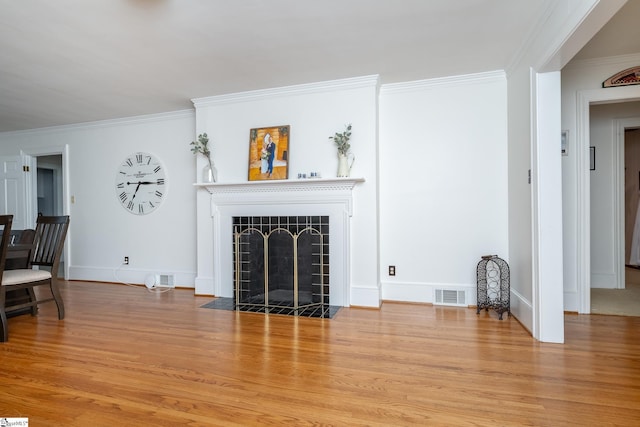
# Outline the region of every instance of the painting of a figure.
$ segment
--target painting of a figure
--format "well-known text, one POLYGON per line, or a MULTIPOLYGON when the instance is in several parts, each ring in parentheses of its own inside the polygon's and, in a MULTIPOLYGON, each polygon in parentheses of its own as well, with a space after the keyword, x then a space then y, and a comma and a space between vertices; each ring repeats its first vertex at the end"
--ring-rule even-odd
POLYGON ((249 166, 248 181, 269 180, 280 180, 288 178, 289 138, 290 125, 259 128, 250 129, 249 166))

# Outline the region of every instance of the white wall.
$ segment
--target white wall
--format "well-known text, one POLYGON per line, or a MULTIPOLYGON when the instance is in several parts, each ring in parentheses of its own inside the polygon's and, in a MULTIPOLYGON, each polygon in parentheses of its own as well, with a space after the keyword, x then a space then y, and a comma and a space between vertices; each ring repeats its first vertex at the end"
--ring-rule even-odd
MULTIPOLYGON (((192 187, 205 160, 199 156, 196 169, 188 143, 200 132, 209 133, 220 182, 246 182, 250 127, 291 124, 290 177, 294 178, 298 172, 319 171, 326 177, 335 176, 337 164, 334 145, 327 138, 348 123, 353 123, 352 145, 356 160, 351 175, 367 179, 354 190, 354 216, 352 222, 351 275, 353 305, 376 306, 380 303, 380 274, 385 273, 384 299, 431 302, 433 286, 470 290, 470 304, 475 300, 475 267, 481 254, 496 253, 506 257, 507 247, 506 82, 502 72, 393 85, 382 90, 380 158, 378 166, 378 78, 370 77, 196 100, 197 114, 181 113, 0 135, 2 147, 33 146, 69 144, 69 196, 73 196, 71 278, 112 281, 123 256, 129 256, 132 263, 117 276, 132 282, 143 283, 146 273, 156 271, 176 273, 178 286, 196 286, 196 293, 210 294, 210 253, 198 260, 198 280, 195 273, 196 240, 212 238, 209 230, 196 236, 196 192, 201 208, 209 210, 209 195, 192 187), (116 202, 113 174, 123 157, 134 151, 151 151, 165 162, 171 185, 162 208, 144 218, 129 214, 116 202), (391 263, 399 268, 395 281, 387 280, 386 269, 391 263), (382 190, 378 201, 378 170, 379 166, 382 190)), ((18 153, 13 147, 4 154, 18 153)))
POLYGON ((384 300, 433 302, 433 288, 466 290, 469 304, 475 303, 476 266, 482 255, 497 254, 508 261, 507 232, 506 81, 504 73, 498 72, 382 86, 380 112, 380 220, 381 224, 380 271, 384 300), (396 276, 388 276, 388 265, 396 265, 396 276))
POLYGON ((196 240, 212 238, 211 230, 196 235, 195 195, 201 208, 209 210, 209 195, 192 187, 205 160, 199 156, 196 169, 188 144, 199 132, 208 132, 221 182, 246 182, 250 127, 291 124, 290 178, 299 172, 320 171, 324 177, 335 176, 337 164, 334 145, 327 138, 348 123, 353 123, 352 145, 356 160, 351 175, 367 179, 354 190, 354 216, 352 221, 351 274, 351 305, 376 306, 380 303, 380 275, 385 272, 384 299, 411 301, 432 301, 433 286, 468 290, 471 304, 475 298, 475 268, 480 256, 487 253, 507 254, 506 187, 506 84, 503 73, 480 75, 394 85, 382 90, 380 159, 378 163, 378 78, 364 78, 196 100, 197 127, 192 113, 180 113, 0 135, 5 154, 18 153, 17 147, 69 144, 69 196, 73 196, 71 242, 71 279, 112 281, 123 256, 129 256, 132 264, 118 274, 125 280, 142 284, 147 273, 156 271, 176 273, 178 286, 196 286, 196 293, 210 294, 210 253, 198 260, 198 280, 196 276, 196 240), (129 214, 116 201, 113 176, 121 159, 133 151, 151 151, 165 162, 170 182, 169 193, 160 210, 142 218, 129 214), (398 273, 393 282, 385 275, 389 264, 397 265, 398 273), (378 170, 380 166, 382 197, 378 200, 378 170))
POLYGON ((533 302, 532 277, 534 273, 532 261, 532 220, 531 185, 529 181, 529 176, 531 169, 531 129, 530 70, 524 67, 509 76, 508 91, 509 104, 508 159, 508 190, 509 228, 508 232, 509 240, 509 255, 511 274, 512 302, 512 309, 518 318, 529 330, 533 330, 533 302))
MULTIPOLYGON (((213 142, 213 157, 218 167, 220 182, 245 182, 250 127, 291 124, 290 176, 318 169, 324 177, 336 176, 335 148, 327 137, 347 123, 353 123, 352 149, 356 157, 352 175, 367 179, 354 189, 354 215, 352 219, 351 275, 351 305, 377 306, 380 300, 378 275, 382 276, 382 299, 432 303, 434 287, 466 290, 471 304, 475 301, 475 267, 482 254, 494 253, 507 257, 506 81, 502 72, 383 86, 380 97, 380 199, 375 195, 378 172, 377 131, 377 89, 375 81, 347 80, 194 100, 197 112, 197 132, 207 132, 213 142), (387 274, 387 265, 397 266, 397 275, 392 279, 387 274), (378 219, 380 223, 380 245, 377 236, 378 219)), ((213 288, 212 254, 204 247, 212 235, 209 196, 204 190, 199 193, 199 207, 206 215, 198 224, 202 250, 198 260, 197 293, 209 294, 213 288)))
POLYGON ((68 195, 76 201, 70 205, 71 224, 67 242, 71 248, 69 278, 82 280, 117 281, 121 280, 132 283, 143 283, 147 274, 157 272, 175 274, 177 286, 192 286, 195 275, 195 191, 193 187, 194 156, 188 149, 194 134, 194 115, 191 111, 20 132, 0 133, 0 155, 18 155, 21 149, 26 151, 68 145, 68 195), (160 208, 148 215, 139 216, 129 213, 119 203, 115 188, 115 175, 119 165, 125 157, 136 151, 145 151, 155 154, 165 165, 168 184, 166 197, 160 208), (122 268, 115 274, 120 267, 124 256, 130 257, 130 265, 122 268))
MULTIPOLYGON (((581 175, 588 166, 588 151, 583 152, 583 156, 587 163, 581 165, 578 149, 587 150, 592 138, 586 135, 587 141, 577 141, 582 136, 578 121, 581 107, 578 103, 580 95, 590 98, 606 99, 614 103, 616 97, 622 99, 637 91, 637 87, 633 86, 617 88, 602 88, 602 82, 621 70, 637 65, 640 61, 640 54, 629 56, 602 58, 596 60, 572 61, 562 71, 562 129, 569 131, 568 156, 562 157, 563 179, 562 185, 563 193, 564 298, 564 310, 569 311, 581 311, 582 307, 580 287, 584 285, 583 272, 580 267, 579 258, 586 245, 591 253, 590 242, 582 242, 579 225, 580 207, 581 175)), ((596 150, 598 169, 601 164, 600 149, 596 150)), ((590 265, 585 265, 586 273, 590 273, 590 265)), ((587 181, 585 191, 589 190, 591 184, 587 181)), ((593 279, 590 274, 586 279, 590 283, 593 279)), ((602 271, 607 271, 607 266, 602 266, 602 271)), ((588 172, 589 181, 593 172, 588 172)), ((606 152, 604 152, 602 158, 606 157, 606 152)))
MULTIPOLYGON (((207 132, 212 142, 212 156, 219 172, 219 183, 247 182, 247 172, 250 128, 290 125, 289 179, 297 179, 298 172, 319 171, 322 177, 337 177, 337 152, 334 143, 327 138, 337 132, 343 131, 346 124, 352 123, 351 150, 356 159, 350 176, 364 178, 365 182, 357 185, 354 191, 354 212, 351 223, 351 305, 379 307, 380 301, 378 266, 378 152, 377 148, 378 130, 378 76, 364 77, 196 99, 196 127, 198 133, 207 132)), ((197 294, 214 294, 214 273, 212 269, 212 226, 209 194, 203 189, 198 194, 198 275, 195 282, 197 294)), ((200 166, 204 166, 204 159, 200 159, 200 166)))

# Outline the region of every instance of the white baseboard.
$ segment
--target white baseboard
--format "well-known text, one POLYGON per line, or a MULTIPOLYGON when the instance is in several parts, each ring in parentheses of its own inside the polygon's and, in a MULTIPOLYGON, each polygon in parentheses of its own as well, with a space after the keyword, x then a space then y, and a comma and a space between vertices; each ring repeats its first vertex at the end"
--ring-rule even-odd
POLYGON ((476 286, 467 284, 454 284, 448 283, 444 284, 438 283, 410 282, 401 283, 399 282, 382 282, 382 299, 389 301, 424 303, 434 303, 434 299, 435 289, 442 289, 449 290, 464 291, 466 295, 465 301, 467 301, 467 305, 476 305, 476 286))
POLYGON ((577 291, 565 291, 563 294, 563 307, 564 311, 573 312, 579 312, 579 308, 578 297, 577 291))
POLYGON ((352 285, 350 292, 350 300, 349 304, 352 306, 366 307, 379 308, 381 304, 381 295, 380 291, 376 286, 375 288, 352 285))
POLYGON ((510 302, 512 315, 516 317, 521 324, 533 335, 533 311, 531 302, 526 299, 520 294, 512 289, 511 288, 510 302))
POLYGON ((213 277, 196 277, 194 281, 195 289, 195 295, 208 295, 212 296, 223 297, 223 295, 215 295, 213 277))
POLYGON ((617 289, 617 284, 616 277, 614 273, 596 273, 592 272, 591 277, 591 288, 613 289, 617 289))
POLYGON ((98 281, 119 283, 136 284, 144 285, 146 281, 147 276, 151 274, 173 274, 175 279, 175 286, 183 288, 194 288, 195 273, 187 272, 178 272, 154 271, 138 269, 134 269, 124 266, 121 268, 107 268, 89 267, 69 266, 69 280, 77 280, 98 281))

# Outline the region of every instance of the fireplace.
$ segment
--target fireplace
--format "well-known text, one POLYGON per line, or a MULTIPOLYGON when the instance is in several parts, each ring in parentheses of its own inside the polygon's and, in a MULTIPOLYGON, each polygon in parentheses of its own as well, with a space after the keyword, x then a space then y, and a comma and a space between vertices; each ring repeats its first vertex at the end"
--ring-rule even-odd
POLYGON ((236 310, 317 317, 329 317, 330 298, 329 227, 329 216, 242 216, 233 218, 234 286, 234 301, 236 310))
MULTIPOLYGON (((353 187, 364 180, 360 178, 339 178, 335 179, 309 179, 274 181, 256 181, 236 183, 195 184, 210 193, 210 198, 205 199, 204 194, 199 193, 198 230, 198 276, 196 280, 196 293, 214 295, 221 298, 235 298, 234 282, 236 278, 234 247, 235 238, 234 231, 236 218, 261 218, 269 218, 269 224, 276 218, 285 218, 290 223, 289 218, 327 218, 330 225, 325 231, 322 219, 320 229, 325 250, 330 250, 330 267, 325 263, 321 289, 325 289, 324 298, 333 307, 349 306, 352 289, 350 281, 350 261, 351 218, 353 214, 353 187)), ((259 228, 261 234, 270 233, 269 229, 259 228)), ((325 252, 324 257, 328 260, 329 254, 325 252)), ((306 268, 303 263, 298 268, 306 268)), ((251 238, 259 240, 257 235, 251 238)), ((299 224, 306 224, 304 219, 299 224)), ((305 299, 308 294, 302 294, 305 299)))

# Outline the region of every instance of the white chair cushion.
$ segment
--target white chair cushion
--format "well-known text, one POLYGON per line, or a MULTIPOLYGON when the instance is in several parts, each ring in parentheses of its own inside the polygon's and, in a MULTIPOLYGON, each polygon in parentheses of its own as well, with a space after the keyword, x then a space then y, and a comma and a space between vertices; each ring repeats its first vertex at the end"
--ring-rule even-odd
POLYGON ((5 270, 2 277, 2 285, 4 286, 13 285, 44 280, 51 279, 51 273, 45 270, 23 269, 17 269, 15 270, 5 270))

